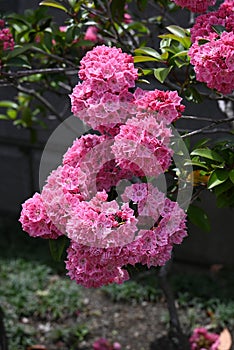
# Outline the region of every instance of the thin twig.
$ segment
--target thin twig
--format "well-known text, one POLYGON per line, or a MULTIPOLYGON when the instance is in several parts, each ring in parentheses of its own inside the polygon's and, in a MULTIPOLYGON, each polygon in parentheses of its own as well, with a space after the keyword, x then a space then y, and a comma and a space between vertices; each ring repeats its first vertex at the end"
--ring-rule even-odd
MULTIPOLYGON (((220 128, 222 129, 220 129, 216 128, 211 130, 200 131, 200 134, 209 134, 224 133, 233 135, 233 131, 229 129, 220 128)), ((179 133, 184 133, 188 132, 188 130, 182 129, 177 129, 179 133)))
POLYGON ((43 54, 44 55, 52 58, 59 62, 64 63, 66 63, 72 67, 77 68, 77 64, 76 66, 72 61, 66 59, 66 58, 58 56, 54 54, 49 53, 39 48, 35 47, 31 48, 31 50, 32 51, 43 54))
POLYGON ((61 122, 65 121, 64 120, 63 118, 49 102, 43 96, 39 94, 35 91, 32 89, 28 89, 20 85, 14 84, 13 84, 16 89, 20 92, 22 92, 34 97, 35 98, 43 104, 52 114, 56 116, 57 119, 61 122))
POLYGON ((76 70, 69 68, 63 68, 60 67, 56 68, 51 68, 39 69, 29 70, 25 70, 14 72, 2 72, 2 74, 4 77, 15 78, 19 78, 32 75, 39 74, 48 74, 67 73, 73 73, 71 72, 77 73, 77 70, 76 70))
POLYGON ((234 121, 234 117, 232 118, 230 118, 222 119, 214 121, 210 124, 201 128, 190 132, 186 134, 181 136, 182 138, 186 138, 197 134, 202 133, 207 130, 211 129, 217 125, 225 123, 228 123, 234 121))

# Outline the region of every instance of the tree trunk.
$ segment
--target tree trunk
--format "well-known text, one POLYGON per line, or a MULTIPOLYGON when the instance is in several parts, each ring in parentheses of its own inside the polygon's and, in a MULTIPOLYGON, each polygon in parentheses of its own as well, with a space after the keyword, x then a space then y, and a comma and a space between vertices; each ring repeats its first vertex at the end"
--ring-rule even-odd
POLYGON ((190 347, 188 339, 183 333, 181 327, 175 303, 173 292, 169 283, 168 278, 168 272, 170 268, 171 262, 172 261, 168 261, 165 265, 160 268, 159 276, 160 284, 161 287, 166 299, 170 318, 170 326, 168 335, 172 344, 173 348, 176 350, 190 350, 190 347))

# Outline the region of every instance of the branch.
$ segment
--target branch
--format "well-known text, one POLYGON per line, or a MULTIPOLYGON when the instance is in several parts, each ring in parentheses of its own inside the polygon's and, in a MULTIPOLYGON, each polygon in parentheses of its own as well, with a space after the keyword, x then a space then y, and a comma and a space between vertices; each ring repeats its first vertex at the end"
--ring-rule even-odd
POLYGON ((189 137, 200 133, 204 133, 204 131, 211 129, 217 125, 225 123, 228 123, 234 121, 234 117, 230 118, 229 118, 217 120, 212 122, 212 123, 197 130, 192 131, 186 134, 181 136, 183 138, 189 137))
MULTIPOLYGON (((200 134, 209 134, 224 133, 228 134, 233 135, 233 131, 229 129, 220 128, 222 129, 220 129, 216 128, 214 129, 205 131, 201 131, 200 134)), ((179 132, 184 133, 189 131, 187 130, 181 129, 177 129, 178 131, 179 132)))
POLYGON ((9 72, 11 73, 6 72, 2 72, 2 74, 4 77, 11 78, 19 78, 32 75, 39 74, 48 74, 67 73, 77 73, 77 69, 76 72, 74 69, 68 68, 47 68, 43 69, 25 70, 14 72, 9 72))
POLYGON ((20 85, 13 84, 16 89, 20 92, 22 92, 32 96, 42 103, 52 114, 56 116, 57 119, 61 122, 65 121, 64 120, 63 118, 49 102, 41 95, 35 91, 31 89, 28 89, 20 85))
POLYGON ((68 60, 63 57, 58 56, 54 54, 49 53, 39 48, 35 47, 34 47, 30 50, 32 51, 43 54, 44 55, 52 58, 59 62, 64 63, 66 63, 72 67, 76 68, 77 70, 77 65, 75 65, 72 61, 68 60))

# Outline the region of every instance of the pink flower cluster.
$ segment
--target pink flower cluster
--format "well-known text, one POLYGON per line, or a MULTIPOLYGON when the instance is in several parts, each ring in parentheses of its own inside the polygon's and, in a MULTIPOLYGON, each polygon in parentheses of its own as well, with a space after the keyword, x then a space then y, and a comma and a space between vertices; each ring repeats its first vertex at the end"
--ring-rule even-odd
POLYGON ((121 350, 121 346, 118 342, 114 342, 112 345, 107 339, 103 338, 101 338, 99 339, 93 343, 93 350, 121 350))
POLYGON ((189 340, 191 345, 191 350, 218 350, 219 346, 219 335, 215 333, 208 332, 206 328, 202 327, 200 328, 196 328, 193 333, 189 340))
POLYGON ((185 214, 178 204, 170 200, 154 186, 145 182, 148 177, 156 178, 170 166, 172 152, 169 145, 171 132, 169 124, 180 116, 184 107, 180 104, 181 100, 177 92, 159 91, 145 92, 138 88, 134 94, 127 89, 134 87, 137 75, 132 56, 125 54, 119 49, 100 46, 87 53, 81 62, 80 76, 84 81, 75 88, 71 97, 73 110, 80 111, 81 106, 85 106, 82 116, 91 126, 99 128, 99 134, 85 135, 76 140, 64 155, 62 164, 50 174, 40 196, 36 195, 24 203, 20 220, 25 230, 34 236, 43 236, 47 238, 57 238, 51 234, 51 227, 41 233, 40 229, 34 228, 35 214, 37 225, 47 224, 57 228, 57 236, 61 234, 67 235, 70 240, 66 264, 68 275, 78 283, 87 287, 97 287, 111 283, 121 283, 130 278, 125 266, 139 263, 149 266, 163 265, 170 257, 173 244, 180 244, 186 235, 185 214), (125 118, 117 118, 114 114, 123 96, 125 118), (99 96, 97 104, 93 99, 95 94, 99 96), (98 105, 98 109, 93 109, 92 119, 89 112, 98 105), (105 102, 110 98, 109 104, 105 102))
POLYGON ((225 0, 221 5, 217 11, 210 12, 206 14, 201 15, 197 17, 194 25, 191 29, 191 38, 192 42, 198 41, 200 39, 205 39, 209 40, 210 37, 217 40, 219 37, 218 33, 215 32, 214 26, 218 25, 224 27, 226 32, 233 32, 234 24, 234 2, 229 0, 225 0))
POLYGON ((79 73, 79 77, 84 81, 75 87, 71 96, 72 112, 81 118, 90 126, 95 129, 102 125, 110 125, 124 122, 128 116, 129 110, 127 109, 129 102, 133 101, 133 94, 127 90, 135 86, 135 82, 138 77, 137 71, 134 67, 133 61, 133 57, 122 52, 121 49, 107 47, 103 45, 95 47, 91 52, 90 50, 81 61, 81 67, 79 73))
POLYGON ((227 0, 222 4, 218 10, 198 17, 195 24, 191 30, 191 36, 193 43, 188 53, 191 58, 191 64, 194 65, 194 69, 196 73, 196 77, 198 81, 205 82, 209 88, 215 89, 223 94, 227 94, 232 92, 234 88, 234 30, 234 3, 227 0), (215 26, 219 26, 223 27, 223 32, 218 34, 215 26))
POLYGON ((2 48, 4 51, 10 49, 8 50, 13 50, 14 48, 14 40, 9 28, 4 28, 5 26, 5 22, 4 20, 0 20, 0 49, 2 48))
POLYGON ((193 12, 200 13, 201 13, 205 12, 208 8, 209 6, 213 6, 216 2, 216 0, 173 0, 177 5, 183 8, 186 8, 193 12))
POLYGON ((199 45, 199 42, 195 42, 191 47, 189 51, 189 54, 191 58, 191 62, 194 66, 194 69, 196 73, 196 77, 198 81, 205 82, 209 88, 215 89, 223 94, 227 94, 232 92, 234 88, 234 33, 223 32, 220 36, 218 40, 213 38, 203 45, 199 45))
POLYGON ((34 237, 38 237, 46 239, 55 239, 59 237, 62 233, 58 229, 52 222, 48 216, 41 196, 39 193, 35 193, 33 197, 27 200, 22 206, 23 207, 19 221, 21 222, 23 230, 27 232, 30 236, 34 237))

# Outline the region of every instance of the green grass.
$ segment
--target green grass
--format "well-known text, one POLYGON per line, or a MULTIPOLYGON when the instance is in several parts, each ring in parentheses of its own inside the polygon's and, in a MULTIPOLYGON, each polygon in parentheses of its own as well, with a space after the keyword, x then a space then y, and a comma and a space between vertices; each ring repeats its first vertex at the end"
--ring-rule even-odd
MULTIPOLYGON (((4 260, 0 261, 0 304, 5 314, 5 323, 10 343, 9 350, 18 350, 25 349, 25 346, 36 342, 36 337, 37 333, 34 322, 48 322, 61 323, 69 317, 76 317, 76 313, 82 309, 82 291, 80 287, 67 278, 62 278, 57 275, 53 275, 51 267, 35 262, 27 262, 21 259, 15 260, 4 260), (29 320, 23 323, 22 320, 29 320)), ((79 340, 86 335, 87 331, 86 327, 82 325, 77 325, 74 327, 60 326, 59 332, 66 335, 63 339, 74 339, 79 340)), ((49 335, 54 339, 59 337, 58 331, 49 335)))

